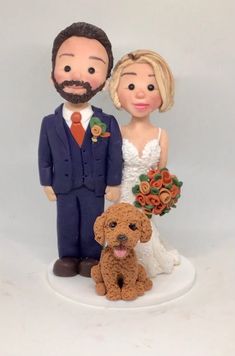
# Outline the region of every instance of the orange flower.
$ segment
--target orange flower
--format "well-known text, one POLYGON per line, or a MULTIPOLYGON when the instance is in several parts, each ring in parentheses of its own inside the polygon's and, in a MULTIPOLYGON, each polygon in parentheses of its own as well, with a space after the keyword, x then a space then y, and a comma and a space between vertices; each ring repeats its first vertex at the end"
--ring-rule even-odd
POLYGON ((136 197, 136 201, 139 202, 143 207, 145 204, 145 196, 141 193, 139 193, 136 197))
POLYGON ((160 178, 157 180, 152 179, 150 182, 151 187, 156 187, 154 188, 160 189, 162 186, 163 180, 160 178))
POLYGON ((140 192, 145 195, 149 193, 150 191, 150 186, 148 182, 147 181, 143 181, 141 182, 140 183, 140 192))
POLYGON ((171 201, 165 206, 169 209, 174 205, 174 201, 172 198, 171 201))
POLYGON ((147 174, 147 175, 151 180, 158 172, 158 171, 153 169, 150 169, 147 174))
POLYGON ((163 179, 163 184, 166 185, 170 184, 172 183, 172 179, 171 175, 168 170, 162 170, 161 174, 163 179))
POLYGON ((155 208, 154 206, 153 213, 153 214, 158 215, 160 215, 166 207, 166 205, 161 202, 160 201, 160 205, 159 203, 155 208))
POLYGON ((173 198, 175 198, 179 193, 180 195, 180 188, 175 185, 174 184, 170 190, 172 197, 173 198))
POLYGON ((164 188, 163 187, 160 191, 160 199, 162 203, 166 205, 167 204, 171 201, 171 194, 169 190, 164 188))
POLYGON ((147 205, 151 205, 156 206, 161 203, 160 199, 158 195, 150 194, 146 196, 145 199, 147 205))
POLYGON ((96 125, 95 125, 91 128, 91 132, 93 136, 97 137, 101 135, 102 133, 102 128, 100 126, 96 125))

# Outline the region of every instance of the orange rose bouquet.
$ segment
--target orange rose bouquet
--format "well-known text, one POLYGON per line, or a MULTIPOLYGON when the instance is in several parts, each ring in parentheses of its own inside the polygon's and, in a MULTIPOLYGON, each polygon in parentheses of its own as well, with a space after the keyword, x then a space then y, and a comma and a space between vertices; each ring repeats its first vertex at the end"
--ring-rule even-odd
POLYGON ((148 171, 147 174, 143 174, 139 176, 139 184, 135 185, 132 189, 132 191, 135 197, 134 205, 138 208, 142 209, 149 218, 151 218, 152 214, 161 216, 169 212, 171 208, 175 208, 181 193, 181 187, 183 183, 179 181, 177 177, 169 172, 167 168, 162 168, 148 171))

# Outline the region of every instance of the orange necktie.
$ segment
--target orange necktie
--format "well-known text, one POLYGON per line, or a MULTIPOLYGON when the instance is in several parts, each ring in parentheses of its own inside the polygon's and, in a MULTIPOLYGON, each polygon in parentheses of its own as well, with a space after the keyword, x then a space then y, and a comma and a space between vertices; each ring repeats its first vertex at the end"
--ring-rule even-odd
POLYGON ((70 129, 73 136, 77 143, 81 146, 84 138, 85 132, 85 131, 81 123, 81 114, 78 112, 74 112, 71 116, 72 124, 70 129))

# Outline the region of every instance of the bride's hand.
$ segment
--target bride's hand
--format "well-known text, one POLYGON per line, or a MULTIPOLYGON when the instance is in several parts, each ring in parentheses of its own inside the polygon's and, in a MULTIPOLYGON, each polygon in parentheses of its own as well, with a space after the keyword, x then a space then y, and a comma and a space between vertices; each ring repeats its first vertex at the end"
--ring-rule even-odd
POLYGON ((107 200, 115 202, 119 200, 120 198, 120 186, 107 186, 105 192, 105 196, 107 200))

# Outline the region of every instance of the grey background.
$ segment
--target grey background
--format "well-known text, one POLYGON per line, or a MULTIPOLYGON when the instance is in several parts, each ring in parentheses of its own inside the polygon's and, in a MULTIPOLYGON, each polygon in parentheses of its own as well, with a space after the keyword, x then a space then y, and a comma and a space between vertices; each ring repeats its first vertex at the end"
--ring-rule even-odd
MULTIPOLYGON (((0 28, 1 40, 0 73, 1 82, 0 131, 0 297, 1 330, 0 354, 6 356, 76 355, 82 351, 87 352, 87 344, 94 348, 97 356, 123 352, 123 343, 127 355, 152 355, 158 353, 163 356, 181 355, 233 356, 235 351, 234 336, 235 304, 234 273, 235 269, 234 242, 234 174, 234 131, 235 127, 234 90, 235 75, 234 22, 235 5, 234 0, 149 0, 91 1, 74 0, 6 1, 0 0, 0 28), (197 273, 196 285, 188 295, 172 304, 163 306, 159 310, 128 313, 104 311, 83 308, 59 298, 49 289, 45 279, 47 266, 57 256, 56 239, 56 207, 46 199, 39 184, 37 168, 37 150, 39 131, 42 117, 53 111, 61 102, 50 81, 52 42, 59 31, 74 21, 86 21, 96 24, 105 30, 113 44, 115 60, 127 52, 139 48, 148 48, 159 52, 169 63, 176 78, 176 95, 174 108, 165 114, 153 113, 152 120, 157 125, 168 130, 170 138, 170 151, 168 167, 184 181, 182 197, 176 210, 158 221, 161 235, 194 263, 197 273)), ((114 113, 121 124, 127 120, 127 113, 115 111, 107 93, 101 93, 92 102, 109 113, 114 113)))

